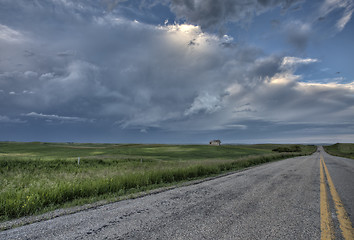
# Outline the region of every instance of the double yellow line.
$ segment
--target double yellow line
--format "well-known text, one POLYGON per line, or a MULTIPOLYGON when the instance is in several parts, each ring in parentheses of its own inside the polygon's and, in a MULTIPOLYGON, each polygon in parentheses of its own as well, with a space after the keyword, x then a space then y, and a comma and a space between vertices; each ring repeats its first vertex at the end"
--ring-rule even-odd
POLYGON ((323 158, 322 153, 320 156, 320 200, 321 222, 321 240, 328 239, 335 239, 334 229, 329 206, 329 201, 327 195, 327 189, 326 178, 328 183, 331 195, 335 206, 336 212, 343 238, 346 240, 354 240, 354 230, 351 222, 346 211, 334 186, 333 182, 326 165, 323 158))

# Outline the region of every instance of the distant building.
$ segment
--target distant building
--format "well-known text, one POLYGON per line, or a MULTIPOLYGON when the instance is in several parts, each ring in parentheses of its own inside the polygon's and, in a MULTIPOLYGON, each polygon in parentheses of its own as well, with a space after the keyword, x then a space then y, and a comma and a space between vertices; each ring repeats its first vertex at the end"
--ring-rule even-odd
POLYGON ((220 146, 221 145, 221 141, 219 140, 213 140, 208 143, 211 145, 220 146))

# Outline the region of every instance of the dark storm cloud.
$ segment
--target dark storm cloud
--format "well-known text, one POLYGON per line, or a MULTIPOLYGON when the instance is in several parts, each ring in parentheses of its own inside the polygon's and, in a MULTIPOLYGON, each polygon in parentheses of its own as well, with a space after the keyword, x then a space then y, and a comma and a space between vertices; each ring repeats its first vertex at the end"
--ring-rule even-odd
MULTIPOLYGON (((161 28, 119 18, 112 15, 89 17, 85 21, 90 25, 90 29, 80 28, 80 35, 76 34, 75 26, 81 27, 84 14, 79 18, 74 18, 68 28, 60 25, 64 30, 56 35, 57 40, 48 46, 48 36, 58 33, 56 29, 52 29, 53 34, 48 33, 47 29, 33 36, 30 31, 21 31, 21 29, 32 29, 25 24, 21 28, 12 26, 6 27, 6 37, 21 36, 22 44, 16 44, 12 41, 4 41, 2 45, 9 49, 8 64, 2 66, 3 73, 0 77, 2 91, 17 93, 12 96, 6 95, 6 104, 2 105, 2 111, 16 113, 28 111, 41 112, 48 115, 81 116, 86 114, 90 118, 97 114, 104 118, 109 117, 116 119, 122 127, 137 125, 159 126, 160 121, 181 117, 194 99, 205 92, 211 91, 214 85, 223 85, 223 81, 217 84, 211 79, 218 75, 218 67, 223 64, 224 58, 216 54, 221 41, 216 38, 208 36, 204 37, 198 27, 188 26, 170 26, 161 28), (29 59, 21 56, 28 48, 32 53, 29 59), (198 45, 194 49, 186 43, 194 39, 198 45), (197 70, 202 72, 205 68, 209 68, 210 75, 204 74, 196 74, 197 70), (24 95, 23 91, 32 92, 32 96, 24 95), (175 111, 168 112, 173 104, 175 111), (185 89, 186 85, 190 85, 189 89, 185 89)), ((74 14, 71 9, 57 12, 53 10, 52 14, 62 16, 64 11, 68 18, 74 14)), ((23 4, 24 12, 33 7, 23 4)), ((84 13, 92 10, 88 8, 80 11, 84 13)), ((42 5, 35 6, 41 9, 42 5)), ((218 91, 223 91, 220 86, 218 91)), ((204 106, 205 110, 210 106, 204 106)))
POLYGON ((298 21, 294 21, 289 23, 285 26, 285 32, 287 39, 288 42, 292 45, 298 50, 303 52, 306 48, 312 36, 312 28, 310 24, 304 23, 298 21))
POLYGON ((300 2, 299 0, 290 0, 286 1, 276 0, 254 0, 250 1, 240 0, 208 0, 204 1, 194 0, 171 0, 171 9, 180 19, 186 19, 189 23, 198 25, 202 27, 202 29, 211 29, 209 28, 220 29, 227 22, 249 21, 253 16, 261 13, 271 8, 280 6, 285 10, 291 6, 300 2))
POLYGON ((7 116, 0 115, 0 123, 14 123, 16 124, 21 123, 25 123, 27 122, 18 118, 13 119, 7 116))
MULTIPOLYGON (((299 82, 301 76, 294 75, 298 66, 316 64, 317 60, 265 54, 261 49, 240 43, 236 44, 230 36, 220 36, 203 31, 200 27, 187 24, 156 26, 120 17, 114 10, 110 11, 99 1, 47 1, 5 1, 1 3, 5 11, 0 13, 0 123, 38 122, 49 121, 53 124, 67 122, 71 124, 104 125, 129 131, 133 129, 147 135, 157 129, 171 131, 245 131, 251 129, 252 121, 265 122, 275 125, 290 122, 312 124, 323 118, 323 124, 331 124, 338 121, 349 122, 353 119, 353 84, 308 84, 299 82)), ((278 1, 206 1, 201 8, 202 1, 172 1, 171 8, 181 17, 186 17, 191 23, 199 24, 204 28, 216 27, 228 21, 243 19, 275 6, 288 7, 296 2, 289 0, 288 4, 278 1), (207 14, 211 14, 208 21, 207 14)), ((306 39, 292 37, 299 48, 306 46, 306 39)))

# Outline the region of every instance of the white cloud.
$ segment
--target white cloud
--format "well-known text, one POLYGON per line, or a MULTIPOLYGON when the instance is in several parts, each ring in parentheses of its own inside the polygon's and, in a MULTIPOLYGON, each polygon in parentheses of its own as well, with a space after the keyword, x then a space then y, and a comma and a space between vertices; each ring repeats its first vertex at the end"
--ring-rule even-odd
POLYGON ((354 91, 354 82, 348 83, 339 83, 336 81, 332 81, 334 82, 324 83, 320 83, 306 82, 301 82, 298 84, 304 88, 313 87, 320 89, 326 89, 333 90, 335 89, 342 90, 340 89, 345 90, 354 91))
POLYGON ((323 15, 324 16, 328 15, 329 13, 339 8, 344 8, 350 5, 351 1, 345 0, 325 0, 321 6, 320 9, 320 11, 323 15))
POLYGON ((54 73, 50 72, 52 73, 45 73, 40 76, 40 80, 48 80, 54 78, 54 73))
POLYGON ((318 59, 306 58, 302 58, 287 56, 285 57, 284 57, 282 62, 281 65, 282 68, 287 68, 292 67, 290 68, 296 67, 300 65, 304 65, 319 62, 319 60, 318 59))
POLYGON ((192 115, 200 112, 203 111, 209 114, 212 113, 216 112, 217 110, 221 108, 221 99, 219 96, 215 96, 210 94, 206 92, 205 92, 200 95, 196 97, 190 107, 185 111, 184 115, 189 116, 187 115, 192 115))
POLYGON ((39 113, 33 112, 29 112, 31 113, 23 114, 23 116, 24 116, 36 118, 40 119, 53 120, 63 121, 70 122, 85 122, 89 121, 89 120, 85 118, 75 117, 62 116, 56 115, 51 115, 39 113))
POLYGON ((26 90, 23 90, 22 93, 25 94, 36 94, 32 91, 26 90))
POLYGON ((320 9, 320 11, 321 17, 325 17, 331 13, 339 9, 344 9, 342 17, 337 21, 336 26, 336 27, 338 31, 342 31, 350 20, 352 16, 352 14, 354 10, 354 4, 352 0, 325 0, 320 9))
POLYGON ((293 83, 301 78, 301 76, 295 75, 291 72, 287 71, 288 72, 281 72, 276 74, 272 77, 269 80, 269 84, 286 85, 293 83))
POLYGON ((354 11, 352 8, 351 10, 345 11, 344 15, 339 19, 336 25, 337 29, 340 31, 342 31, 345 27, 346 25, 350 20, 354 11))
POLYGON ((0 40, 4 40, 5 41, 14 43, 18 43, 24 40, 24 38, 22 34, 20 32, 13 29, 5 25, 0 24, 0 40))
POLYGON ((235 124, 231 124, 223 126, 223 129, 237 129, 246 130, 248 128, 247 125, 235 124))

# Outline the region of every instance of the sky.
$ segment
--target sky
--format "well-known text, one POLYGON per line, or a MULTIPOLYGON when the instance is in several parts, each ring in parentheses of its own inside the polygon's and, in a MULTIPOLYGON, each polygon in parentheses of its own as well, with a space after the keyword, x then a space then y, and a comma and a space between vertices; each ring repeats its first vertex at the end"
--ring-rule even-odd
POLYGON ((0 0, 0 141, 88 142, 206 144, 213 139, 220 139, 222 143, 321 143, 354 142, 354 0, 154 0, 0 0))

